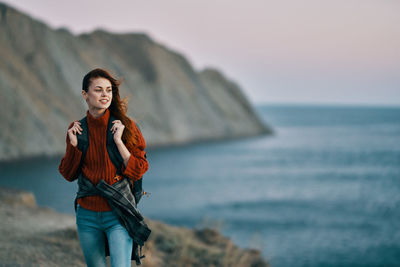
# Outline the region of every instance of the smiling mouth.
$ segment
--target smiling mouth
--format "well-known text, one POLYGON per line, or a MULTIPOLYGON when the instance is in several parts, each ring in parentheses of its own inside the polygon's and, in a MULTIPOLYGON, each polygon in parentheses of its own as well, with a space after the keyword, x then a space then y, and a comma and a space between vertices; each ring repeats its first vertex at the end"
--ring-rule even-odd
POLYGON ((100 100, 100 102, 104 104, 108 102, 110 100, 100 100))

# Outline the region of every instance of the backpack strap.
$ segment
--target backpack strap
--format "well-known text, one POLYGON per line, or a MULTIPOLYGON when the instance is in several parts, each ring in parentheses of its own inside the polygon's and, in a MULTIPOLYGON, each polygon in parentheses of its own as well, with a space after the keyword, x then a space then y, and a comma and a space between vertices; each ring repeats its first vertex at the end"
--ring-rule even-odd
POLYGON ((122 174, 122 170, 123 159, 119 152, 118 148, 114 141, 112 132, 111 131, 111 127, 113 126, 112 121, 116 120, 116 119, 110 112, 110 115, 107 128, 107 132, 106 143, 108 155, 112 163, 113 163, 117 170, 117 174, 120 175, 122 174))
POLYGON ((77 145, 78 148, 82 153, 80 164, 78 168, 77 173, 78 175, 81 171, 81 170, 84 160, 89 144, 89 131, 87 122, 87 118, 86 116, 80 120, 81 125, 80 125, 82 129, 82 134, 77 134, 78 146, 77 145))
MULTIPOLYGON (((122 174, 123 159, 119 152, 118 148, 113 139, 113 135, 111 131, 110 130, 112 126, 112 121, 116 120, 116 119, 110 112, 110 115, 107 130, 107 149, 108 155, 110 159, 113 163, 117 170, 117 174, 120 175, 122 174)), ((128 179, 130 183, 133 195, 134 195, 136 204, 138 204, 141 198, 144 193, 144 191, 142 187, 142 179, 136 180, 138 181, 133 181, 133 185, 130 179, 128 177, 128 179)), ((137 123, 135 122, 136 125, 140 132, 140 129, 137 123)))

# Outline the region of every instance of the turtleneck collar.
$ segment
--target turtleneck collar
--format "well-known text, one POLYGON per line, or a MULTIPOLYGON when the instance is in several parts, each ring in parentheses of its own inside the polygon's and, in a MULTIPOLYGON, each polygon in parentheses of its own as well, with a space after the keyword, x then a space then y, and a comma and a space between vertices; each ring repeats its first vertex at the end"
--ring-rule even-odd
POLYGON ((88 124, 92 127, 100 128, 103 127, 107 127, 108 122, 110 114, 109 109, 107 108, 103 115, 97 118, 93 117, 90 113, 88 109, 87 112, 87 120, 88 124))

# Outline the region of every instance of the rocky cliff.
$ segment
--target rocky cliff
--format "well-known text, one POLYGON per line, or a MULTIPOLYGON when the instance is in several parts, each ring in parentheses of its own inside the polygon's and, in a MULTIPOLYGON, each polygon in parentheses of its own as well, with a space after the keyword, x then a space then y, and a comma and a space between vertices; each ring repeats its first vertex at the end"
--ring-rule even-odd
POLYGON ((138 122, 149 146, 190 143, 195 141, 242 137, 270 133, 270 129, 262 122, 237 84, 227 78, 220 72, 214 69, 195 70, 182 54, 176 52, 154 41, 143 33, 116 34, 100 30, 75 36, 66 29, 52 29, 42 22, 34 19, 0 2, 0 104, 2 109, 0 113, 0 160, 40 155, 54 155, 63 154, 65 150, 65 140, 68 123, 83 117, 88 107, 81 97, 81 82, 84 74, 96 67, 106 68, 118 77, 122 78, 121 97, 127 96, 129 100, 128 115, 138 122))

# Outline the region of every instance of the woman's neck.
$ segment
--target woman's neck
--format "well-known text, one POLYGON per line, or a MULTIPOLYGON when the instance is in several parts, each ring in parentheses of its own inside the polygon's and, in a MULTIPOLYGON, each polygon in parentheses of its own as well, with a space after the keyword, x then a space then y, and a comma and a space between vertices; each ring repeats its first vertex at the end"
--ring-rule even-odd
POLYGON ((95 118, 101 117, 105 113, 106 109, 90 108, 89 109, 89 113, 95 118))

